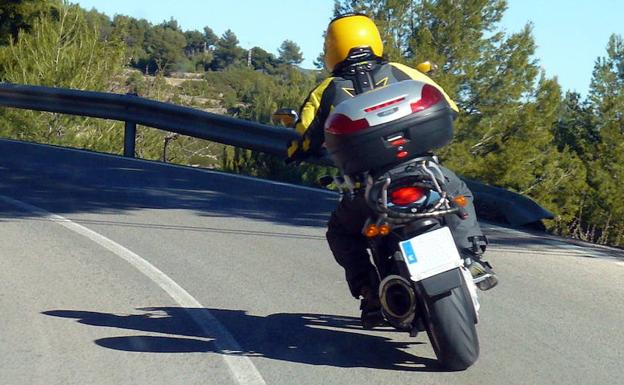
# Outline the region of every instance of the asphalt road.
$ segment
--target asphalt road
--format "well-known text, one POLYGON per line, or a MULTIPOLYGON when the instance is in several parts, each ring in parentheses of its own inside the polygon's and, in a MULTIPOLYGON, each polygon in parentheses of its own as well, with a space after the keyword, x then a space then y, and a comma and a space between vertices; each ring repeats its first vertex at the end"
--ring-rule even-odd
POLYGON ((340 269, 334 262, 324 239, 324 223, 337 198, 330 193, 200 170, 0 140, 0 326, 0 384, 465 384, 600 384, 624 384, 624 256, 622 252, 483 224, 493 243, 488 254, 501 278, 499 287, 481 295, 481 359, 466 372, 440 372, 426 334, 413 338, 390 329, 363 331, 358 324, 358 303, 350 297, 340 269))

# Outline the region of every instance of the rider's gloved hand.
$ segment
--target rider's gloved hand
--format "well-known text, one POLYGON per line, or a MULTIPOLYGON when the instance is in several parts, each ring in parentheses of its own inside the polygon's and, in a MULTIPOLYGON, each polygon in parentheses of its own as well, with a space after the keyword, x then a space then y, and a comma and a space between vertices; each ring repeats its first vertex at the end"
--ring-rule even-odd
POLYGON ((296 141, 293 141, 288 149, 288 155, 285 161, 286 164, 299 163, 309 158, 312 154, 308 151, 304 151, 300 142, 296 141))
POLYGON ((285 163, 288 164, 297 163, 297 164, 303 161, 304 161, 310 157, 310 153, 300 152, 296 152, 291 156, 285 159, 285 163))

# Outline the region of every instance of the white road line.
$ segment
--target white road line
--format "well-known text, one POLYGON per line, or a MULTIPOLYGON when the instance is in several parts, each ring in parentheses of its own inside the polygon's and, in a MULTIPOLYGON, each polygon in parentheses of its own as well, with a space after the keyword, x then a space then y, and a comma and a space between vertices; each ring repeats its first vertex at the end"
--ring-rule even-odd
POLYGON ((41 216, 89 239, 115 254, 126 261, 154 282, 178 303, 181 307, 194 309, 188 313, 207 336, 215 338, 214 342, 218 349, 225 354, 222 355, 234 378, 238 384, 266 385, 264 379, 248 357, 237 354, 243 351, 240 345, 221 323, 200 303, 184 289, 163 272, 135 253, 115 242, 96 232, 59 215, 54 214, 35 206, 1 195, 0 200, 24 210, 41 216))
MULTIPOLYGON (((511 252, 521 254, 533 254, 552 255, 575 256, 583 256, 590 255, 590 253, 574 252, 567 251, 563 250, 548 250, 528 248, 501 247, 499 247, 494 244, 490 244, 488 247, 488 251, 511 252)), ((590 256, 594 256, 593 254, 590 256)))
MULTIPOLYGON (((545 235, 537 235, 516 230, 487 224, 480 227, 484 232, 492 234, 485 234, 491 236, 492 242, 488 247, 489 250, 505 252, 512 252, 520 254, 562 255, 588 257, 605 260, 622 261, 623 257, 608 256, 608 252, 614 252, 616 249, 611 248, 600 245, 589 245, 585 246, 566 242, 566 239, 545 235), (514 235, 524 238, 536 239, 543 243, 542 248, 529 247, 518 247, 503 245, 498 246, 496 243, 496 233, 514 235), (550 247, 550 250, 542 249, 547 246, 550 247)), ((623 267, 624 262, 615 262, 623 267)))
POLYGON ((611 256, 588 249, 579 248, 576 250, 558 250, 555 248, 551 250, 525 248, 503 247, 499 247, 494 244, 490 244, 487 249, 496 252, 503 252, 520 254, 543 255, 581 257, 589 257, 602 260, 616 261, 614 263, 624 266, 624 263, 621 258, 611 256))

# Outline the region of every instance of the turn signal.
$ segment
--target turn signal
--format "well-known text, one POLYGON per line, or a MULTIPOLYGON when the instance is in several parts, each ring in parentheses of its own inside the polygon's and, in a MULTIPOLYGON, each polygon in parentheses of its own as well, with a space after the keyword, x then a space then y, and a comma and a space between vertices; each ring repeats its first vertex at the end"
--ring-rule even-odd
POLYGON ((366 227, 364 235, 369 238, 375 237, 376 236, 380 234, 380 230, 375 224, 371 224, 366 227))
POLYGON ((461 207, 465 207, 468 203, 468 201, 466 197, 462 195, 461 195, 454 197, 453 202, 455 203, 459 206, 461 207))
POLYGON ((382 224, 379 228, 379 233, 380 235, 385 236, 389 234, 391 230, 390 226, 387 224, 382 224))

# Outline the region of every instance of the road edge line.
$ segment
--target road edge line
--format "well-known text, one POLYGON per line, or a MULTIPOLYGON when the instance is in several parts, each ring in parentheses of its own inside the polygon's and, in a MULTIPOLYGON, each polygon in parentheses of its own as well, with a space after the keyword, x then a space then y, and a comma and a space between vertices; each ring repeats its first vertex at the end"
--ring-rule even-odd
POLYGON ((199 309, 201 311, 185 311, 194 320, 206 335, 215 338, 214 342, 231 372, 237 384, 266 385, 264 379, 248 357, 241 355, 243 350, 235 339, 219 321, 205 307, 183 288, 163 272, 137 254, 108 238, 86 227, 76 223, 71 220, 38 207, 0 194, 0 200, 29 212, 39 215, 74 232, 87 238, 113 253, 130 264, 155 283, 183 308, 199 309))

